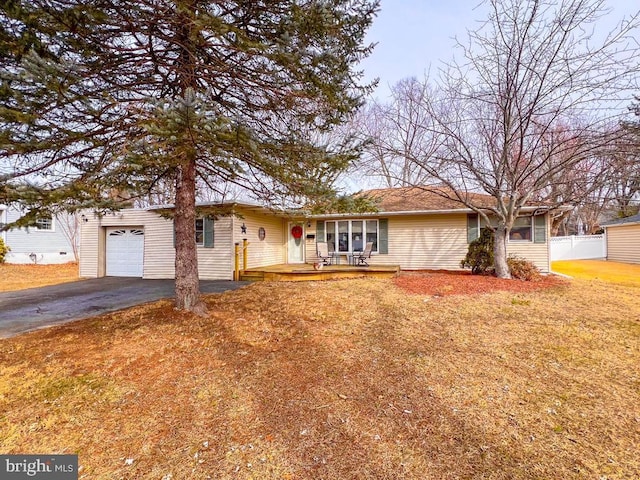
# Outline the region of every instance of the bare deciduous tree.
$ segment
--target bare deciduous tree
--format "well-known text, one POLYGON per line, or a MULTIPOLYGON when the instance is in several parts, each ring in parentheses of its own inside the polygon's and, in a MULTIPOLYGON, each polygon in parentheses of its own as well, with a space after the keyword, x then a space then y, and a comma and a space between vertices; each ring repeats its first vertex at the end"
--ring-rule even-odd
POLYGON ((402 90, 393 100, 394 106, 382 110, 394 131, 382 134, 378 146, 402 165, 407 161, 420 171, 418 186, 454 198, 483 216, 495 232, 495 266, 498 277, 509 278, 506 244, 515 221, 524 205, 537 198, 546 197, 551 208, 586 193, 578 188, 554 198, 548 195, 551 184, 561 188, 567 185, 567 172, 578 172, 602 156, 604 151, 617 141, 620 130, 613 128, 625 112, 625 104, 637 88, 639 48, 632 34, 638 27, 638 15, 623 22, 596 44, 595 25, 607 12, 602 1, 596 0, 488 0, 489 17, 476 31, 470 31, 468 44, 457 44, 463 60, 446 65, 430 89, 424 84, 420 95, 414 95, 416 89, 402 90), (488 209, 474 201, 473 192, 487 193, 495 199, 495 205, 488 209))
POLYGON ((80 231, 80 215, 77 211, 69 214, 63 213, 57 216, 58 225, 62 233, 72 247, 72 252, 74 257, 74 261, 78 263, 79 257, 80 231))
MULTIPOLYGON (((624 217, 630 216, 636 214, 640 205, 640 121, 633 122, 625 122, 623 129, 625 136, 620 142, 620 146, 615 153, 613 165, 613 179, 612 183, 613 191, 612 197, 616 211, 616 215, 624 217)), ((636 116, 640 115, 640 107, 636 105, 634 111, 636 116)))
POLYGON ((391 101, 386 103, 374 102, 369 104, 362 109, 353 121, 359 131, 368 139, 367 155, 361 163, 368 175, 379 179, 388 187, 402 187, 425 183, 432 178, 423 168, 411 159, 411 153, 429 144, 430 134, 423 127, 430 119, 421 104, 431 93, 428 83, 423 83, 414 78, 409 78, 400 81, 391 88, 391 101), (400 152, 400 155, 389 155, 389 151, 400 152))

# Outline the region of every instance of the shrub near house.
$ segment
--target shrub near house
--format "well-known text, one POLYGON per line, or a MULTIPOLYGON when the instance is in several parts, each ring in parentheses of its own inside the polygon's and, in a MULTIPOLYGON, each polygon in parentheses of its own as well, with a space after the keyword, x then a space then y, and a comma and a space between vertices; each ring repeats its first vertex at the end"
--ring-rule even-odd
POLYGON ((540 271, 533 263, 523 258, 515 256, 509 256, 507 261, 511 274, 512 278, 527 281, 535 281, 540 280, 541 276, 540 271))
POLYGON ((494 239, 493 232, 487 228, 483 228, 478 238, 470 242, 467 254, 461 263, 461 268, 471 268, 473 274, 479 274, 492 273, 494 261, 493 253, 494 247, 494 239))
MULTIPOLYGON (((483 228, 478 238, 470 243, 467 254, 461 262, 461 268, 471 268, 473 274, 493 274, 493 265, 494 261, 493 257, 494 239, 492 231, 488 228, 483 228)), ((530 261, 524 258, 514 255, 510 255, 507 260, 512 278, 527 281, 534 281, 540 279, 540 270, 530 261)))
POLYGON ((5 263, 6 254, 10 251, 10 248, 5 244, 3 239, 1 237, 0 240, 0 263, 5 263))

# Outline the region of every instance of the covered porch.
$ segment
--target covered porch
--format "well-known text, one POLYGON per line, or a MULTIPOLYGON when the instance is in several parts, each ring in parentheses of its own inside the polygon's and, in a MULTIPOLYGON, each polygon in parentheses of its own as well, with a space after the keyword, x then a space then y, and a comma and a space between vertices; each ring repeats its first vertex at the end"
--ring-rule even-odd
POLYGON ((313 264, 278 264, 269 266, 246 269, 240 273, 240 280, 249 281, 312 281, 338 279, 370 277, 379 278, 388 278, 396 276, 400 270, 400 267, 395 265, 379 265, 361 266, 339 265, 324 265, 320 270, 316 270, 313 264))

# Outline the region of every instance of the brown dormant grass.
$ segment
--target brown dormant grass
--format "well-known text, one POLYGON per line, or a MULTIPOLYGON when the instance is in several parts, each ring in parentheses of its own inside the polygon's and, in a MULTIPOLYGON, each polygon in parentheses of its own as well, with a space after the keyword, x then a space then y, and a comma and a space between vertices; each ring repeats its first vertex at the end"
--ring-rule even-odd
POLYGON ((79 454, 82 479, 106 479, 622 479, 640 479, 640 369, 640 309, 638 288, 577 280, 534 292, 506 292, 442 296, 428 292, 409 294, 389 280, 360 280, 300 283, 258 283, 234 292, 206 297, 211 314, 204 319, 176 312, 166 301, 0 341, 0 450, 4 453, 70 452, 79 454))
POLYGON ((57 284, 78 280, 78 263, 65 263, 67 264, 45 265, 21 264, 0 264, 0 292, 7 291, 12 291, 57 284))

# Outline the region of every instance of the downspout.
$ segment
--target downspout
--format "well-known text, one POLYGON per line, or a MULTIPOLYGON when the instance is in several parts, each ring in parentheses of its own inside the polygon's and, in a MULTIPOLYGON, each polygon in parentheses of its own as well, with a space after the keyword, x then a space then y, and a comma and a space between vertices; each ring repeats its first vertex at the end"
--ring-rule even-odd
POLYGON ((230 272, 230 277, 232 281, 236 281, 236 270, 235 265, 237 252, 235 243, 236 239, 235 227, 236 229, 235 220, 235 215, 231 214, 229 218, 230 218, 230 226, 231 232, 229 250, 230 255, 229 260, 228 268, 230 272))
MULTIPOLYGON (((550 275, 552 273, 551 248, 551 223, 552 219, 549 211, 545 212, 545 223, 546 231, 545 235, 546 243, 547 256, 548 268, 547 270, 550 275)), ((535 233, 535 224, 534 226, 534 235, 535 233)), ((534 221, 535 217, 531 220, 534 221)))

